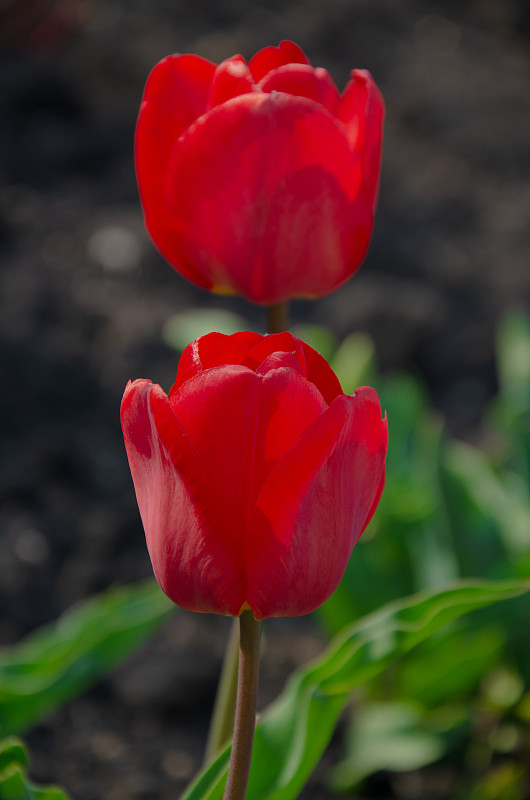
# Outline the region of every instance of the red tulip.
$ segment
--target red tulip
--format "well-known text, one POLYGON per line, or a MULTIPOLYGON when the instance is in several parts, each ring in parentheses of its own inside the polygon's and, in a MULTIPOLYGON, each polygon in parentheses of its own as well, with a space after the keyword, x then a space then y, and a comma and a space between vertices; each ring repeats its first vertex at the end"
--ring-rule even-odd
POLYGON ((147 228, 158 249, 182 275, 202 287, 224 293, 238 293, 257 303, 272 304, 294 297, 317 297, 333 291, 356 271, 366 254, 372 230, 379 183, 384 102, 369 72, 356 69, 341 96, 326 69, 312 67, 301 49, 290 41, 257 52, 248 64, 238 54, 217 65, 196 55, 167 56, 152 71, 147 82, 136 128, 136 169, 147 228))
POLYGON ((344 395, 336 376, 323 358, 311 348, 287 333, 265 336, 244 331, 230 336, 214 333, 199 338, 187 347, 180 360, 175 384, 167 397, 161 387, 143 379, 128 383, 122 402, 121 415, 126 448, 155 575, 163 591, 178 605, 196 611, 235 615, 250 607, 256 619, 305 614, 322 604, 338 585, 353 548, 377 507, 384 484, 387 428, 375 390, 365 387, 358 389, 352 397, 344 395))

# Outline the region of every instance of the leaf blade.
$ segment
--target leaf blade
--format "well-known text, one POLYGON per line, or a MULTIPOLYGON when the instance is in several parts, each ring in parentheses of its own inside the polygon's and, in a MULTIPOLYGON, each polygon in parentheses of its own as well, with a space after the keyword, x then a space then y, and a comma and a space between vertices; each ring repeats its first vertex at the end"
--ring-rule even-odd
POLYGON ((85 689, 126 657, 150 635, 169 616, 174 606, 162 593, 154 580, 127 587, 113 588, 89 600, 68 612, 56 622, 31 634, 18 645, 0 650, 0 726, 3 734, 22 733, 56 708, 85 689))
MULTIPOLYGON (((297 796, 326 747, 342 709, 352 689, 383 671, 394 659, 407 652, 429 635, 464 614, 525 593, 530 589, 528 580, 495 582, 467 581, 438 592, 426 592, 388 605, 381 610, 358 621, 338 635, 318 659, 293 675, 280 698, 264 712, 256 728, 254 751, 246 800, 291 800, 297 796)), ((211 768, 203 772, 184 794, 181 800, 216 800, 221 797, 226 779, 229 751, 228 747, 211 768)))

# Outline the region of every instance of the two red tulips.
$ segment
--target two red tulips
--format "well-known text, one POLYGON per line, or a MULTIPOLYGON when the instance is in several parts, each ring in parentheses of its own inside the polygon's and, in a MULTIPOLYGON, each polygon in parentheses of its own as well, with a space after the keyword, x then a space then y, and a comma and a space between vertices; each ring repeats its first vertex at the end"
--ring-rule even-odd
MULTIPOLYGON (((250 609, 255 618, 308 613, 322 603, 338 585, 353 548, 377 506, 384 483, 387 429, 375 391, 364 387, 348 398, 324 358, 288 333, 265 337, 247 332, 228 337, 216 333, 195 340, 183 353, 170 396, 145 379, 128 384, 122 403, 122 424, 131 469, 155 575, 163 590, 176 603, 189 609, 237 616, 250 609)), ((341 96, 326 69, 313 68, 300 48, 290 41, 258 52, 248 63, 239 55, 216 65, 196 55, 169 56, 154 67, 146 86, 136 132, 136 168, 147 227, 157 247, 177 270, 196 284, 216 291, 240 293, 256 303, 275 304, 296 296, 313 297, 332 291, 356 271, 369 245, 378 190, 384 106, 382 98, 368 71, 356 70, 341 96)))

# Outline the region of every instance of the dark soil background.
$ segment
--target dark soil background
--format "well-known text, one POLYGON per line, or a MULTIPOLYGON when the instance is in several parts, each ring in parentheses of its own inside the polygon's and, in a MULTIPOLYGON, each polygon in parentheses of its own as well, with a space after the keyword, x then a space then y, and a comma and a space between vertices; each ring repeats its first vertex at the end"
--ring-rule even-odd
MULTIPOLYGON (((10 644, 93 592, 151 574, 121 437, 117 410, 127 379, 146 376, 170 388, 178 359, 162 342, 162 324, 177 310, 194 307, 229 307, 243 314, 255 328, 264 325, 262 313, 240 300, 216 298, 189 285, 162 260, 145 235, 133 171, 133 130, 144 81, 155 61, 172 51, 196 52, 217 62, 239 51, 248 58, 258 49, 287 37, 297 40, 315 65, 327 67, 342 88, 352 67, 369 67, 386 97, 387 115, 381 200, 373 243, 362 270, 341 290, 315 303, 294 303, 292 319, 328 323, 339 336, 361 328, 374 337, 382 370, 408 368, 420 374, 453 435, 475 437, 487 402, 495 392, 494 330, 501 313, 530 301, 529 241, 530 11, 525 0, 327 0, 225 0, 98 0, 8 0, 0 10, 0 494, 0 644, 10 644)), ((199 766, 229 620, 177 611, 172 622, 129 663, 28 735, 35 779, 62 783, 76 800, 174 799, 199 766)), ((267 623, 261 706, 275 696, 292 668, 318 652, 324 639, 310 619, 267 623)), ((363 798, 433 798, 446 796, 431 772, 411 783, 382 776, 369 782, 363 798)), ((327 798, 324 763, 302 797, 327 798)))

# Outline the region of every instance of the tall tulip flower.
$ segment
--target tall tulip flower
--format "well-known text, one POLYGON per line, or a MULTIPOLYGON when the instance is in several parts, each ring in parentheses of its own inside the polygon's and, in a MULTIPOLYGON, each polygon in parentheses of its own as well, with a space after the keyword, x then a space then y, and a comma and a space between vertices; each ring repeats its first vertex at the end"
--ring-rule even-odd
POLYGON ((176 380, 169 395, 146 379, 128 383, 122 402, 121 415, 126 447, 155 576, 164 592, 176 603, 191 610, 238 616, 249 608, 256 619, 309 613, 327 599, 340 581, 353 547, 375 511, 384 485, 387 428, 375 390, 363 386, 352 397, 344 395, 333 371, 317 352, 288 333, 265 336, 244 331, 230 336, 214 333, 199 338, 187 347, 179 362, 176 380))
POLYGON ((367 251, 372 231, 379 183, 384 102, 369 72, 355 69, 342 95, 325 69, 312 67, 301 48, 288 41, 259 51, 248 63, 238 54, 217 65, 196 55, 174 55, 163 59, 149 74, 136 128, 136 170, 147 228, 158 249, 181 274, 200 286, 218 292, 240 294, 259 304, 276 304, 294 297, 318 297, 333 291, 357 270, 367 251))

